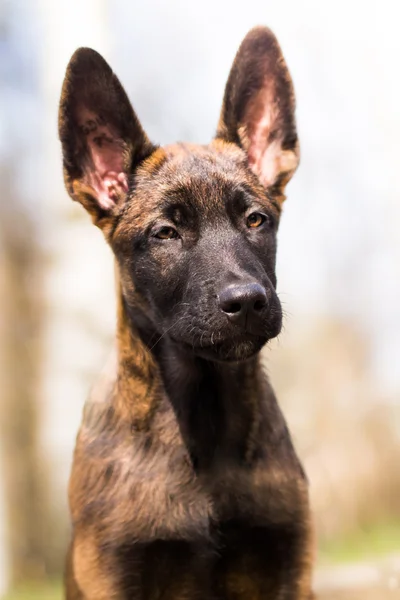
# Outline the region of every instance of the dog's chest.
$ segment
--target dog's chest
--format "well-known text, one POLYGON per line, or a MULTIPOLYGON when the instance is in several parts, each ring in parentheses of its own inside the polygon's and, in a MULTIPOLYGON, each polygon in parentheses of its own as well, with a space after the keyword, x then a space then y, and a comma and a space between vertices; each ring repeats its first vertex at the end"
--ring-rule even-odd
POLYGON ((131 483, 128 501, 131 505, 131 516, 134 536, 144 541, 154 539, 196 539, 209 537, 209 524, 214 518, 214 509, 211 496, 194 472, 187 455, 186 451, 179 447, 163 448, 153 455, 149 454, 141 460, 140 453, 136 453, 135 464, 131 465, 131 483))
POLYGON ((211 540, 226 523, 242 523, 241 527, 251 528, 290 523, 295 512, 300 509, 306 493, 305 483, 292 469, 279 471, 274 468, 274 460, 254 465, 245 465, 216 458, 216 462, 207 469, 196 469, 184 444, 173 443, 169 446, 160 446, 153 453, 137 448, 129 467, 130 484, 127 488, 128 497, 124 497, 124 502, 129 503, 134 537, 144 541, 154 539, 211 540))
POLYGON ((83 489, 96 491, 97 507, 102 507, 100 514, 96 514, 105 546, 113 549, 121 579, 120 584, 127 598, 132 598, 131 591, 140 589, 144 599, 159 598, 160 590, 170 590, 165 599, 188 598, 195 600, 230 598, 275 598, 281 577, 296 567, 305 539, 300 526, 307 511, 307 495, 305 483, 296 470, 294 458, 278 447, 268 456, 249 462, 238 460, 226 446, 214 453, 214 461, 203 467, 195 464, 173 415, 164 413, 160 418, 161 425, 156 431, 127 433, 120 439, 112 433, 101 461, 91 462, 88 452, 84 453, 87 472, 83 489), (242 590, 239 596, 235 595, 238 589, 242 590))
MULTIPOLYGON (((146 590, 146 598, 156 598, 159 589, 174 589, 177 598, 209 599, 227 597, 241 589, 244 597, 270 598, 269 591, 277 589, 283 572, 288 573, 294 568, 302 541, 293 517, 293 503, 301 504, 300 494, 283 502, 276 485, 266 473, 252 472, 234 465, 226 466, 225 476, 221 466, 214 471, 196 473, 184 450, 178 446, 165 452, 136 472, 131 499, 131 534, 119 555, 127 589, 139 587, 146 590), (141 567, 132 571, 132 564, 141 567)), ((283 484, 281 493, 293 493, 294 487, 290 489, 283 484)))

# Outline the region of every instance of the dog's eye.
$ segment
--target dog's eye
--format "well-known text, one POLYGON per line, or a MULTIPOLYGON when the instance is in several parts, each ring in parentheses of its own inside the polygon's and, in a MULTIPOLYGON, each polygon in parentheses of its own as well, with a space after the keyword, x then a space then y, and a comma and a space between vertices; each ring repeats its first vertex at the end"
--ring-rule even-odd
POLYGON ((155 237, 162 240, 167 240, 174 239, 179 237, 177 232, 174 228, 166 226, 165 226, 161 228, 154 234, 154 238, 155 237))
POLYGON ((247 227, 252 228, 256 228, 261 226, 267 219, 267 217, 261 213, 255 212, 253 213, 252 213, 248 216, 246 221, 247 227))

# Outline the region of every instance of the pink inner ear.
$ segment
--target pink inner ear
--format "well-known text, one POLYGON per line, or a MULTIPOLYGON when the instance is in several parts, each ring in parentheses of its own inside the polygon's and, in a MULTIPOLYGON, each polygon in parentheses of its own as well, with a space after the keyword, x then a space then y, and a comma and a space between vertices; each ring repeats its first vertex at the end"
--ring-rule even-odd
POLYGON ((116 136, 111 127, 102 116, 94 113, 83 107, 78 111, 78 121, 81 132, 85 137, 87 146, 90 152, 90 159, 85 167, 85 182, 94 189, 100 206, 104 209, 110 209, 116 205, 122 194, 127 193, 128 189, 127 175, 124 171, 123 165, 124 161, 124 142, 116 136))
POLYGON ((248 158, 250 166, 265 187, 272 186, 282 172, 291 172, 296 169, 298 162, 298 157, 295 151, 282 149, 282 141, 281 132, 277 130, 275 139, 270 140, 270 133, 275 130, 279 121, 279 116, 278 107, 275 102, 272 90, 266 89, 259 93, 254 102, 250 106, 248 112, 249 117, 247 122, 248 150, 248 158))
POLYGON ((247 123, 248 145, 248 155, 249 163, 253 171, 257 174, 264 185, 272 185, 277 176, 275 162, 277 153, 279 155, 280 144, 277 138, 269 144, 269 137, 272 130, 277 121, 278 115, 274 102, 272 91, 268 88, 262 90, 248 108, 247 114, 248 123, 247 123))

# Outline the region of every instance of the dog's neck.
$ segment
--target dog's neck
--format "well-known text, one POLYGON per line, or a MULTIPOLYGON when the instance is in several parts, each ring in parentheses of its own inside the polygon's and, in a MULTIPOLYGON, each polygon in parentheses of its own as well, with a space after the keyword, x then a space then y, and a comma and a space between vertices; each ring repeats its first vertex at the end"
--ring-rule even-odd
POLYGON ((194 464, 201 468, 211 464, 216 453, 225 459, 236 460, 247 457, 250 439, 254 434, 256 415, 260 414, 259 403, 260 399, 270 387, 262 372, 258 356, 241 363, 219 363, 199 358, 167 337, 156 333, 140 308, 128 309, 120 292, 119 296, 117 329, 118 375, 118 400, 121 410, 128 411, 133 428, 151 432, 152 420, 161 402, 168 402, 175 413, 182 437, 192 457, 194 464))

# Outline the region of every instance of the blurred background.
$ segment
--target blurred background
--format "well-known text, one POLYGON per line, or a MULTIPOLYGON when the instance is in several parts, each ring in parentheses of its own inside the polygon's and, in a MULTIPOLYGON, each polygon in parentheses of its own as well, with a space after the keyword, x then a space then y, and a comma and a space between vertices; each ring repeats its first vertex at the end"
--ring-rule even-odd
POLYGON ((203 0, 199 3, 180 0, 67 0, 0 0, 0 593, 6 599, 61 599, 60 584, 68 531, 66 489, 73 448, 85 396, 108 354, 115 321, 112 255, 80 205, 74 204, 64 191, 57 128, 58 99, 67 61, 78 46, 91 46, 103 54, 120 77, 151 140, 162 144, 179 140, 207 143, 215 132, 224 86, 234 54, 247 30, 258 23, 270 26, 278 37, 293 77, 298 101, 297 117, 302 153, 301 167, 290 184, 279 234, 278 271, 279 291, 286 313, 284 334, 265 351, 266 364, 308 474, 318 540, 316 587, 323 598, 400 599, 400 226, 399 139, 400 135, 399 6, 391 0, 321 2, 317 0, 203 0))

